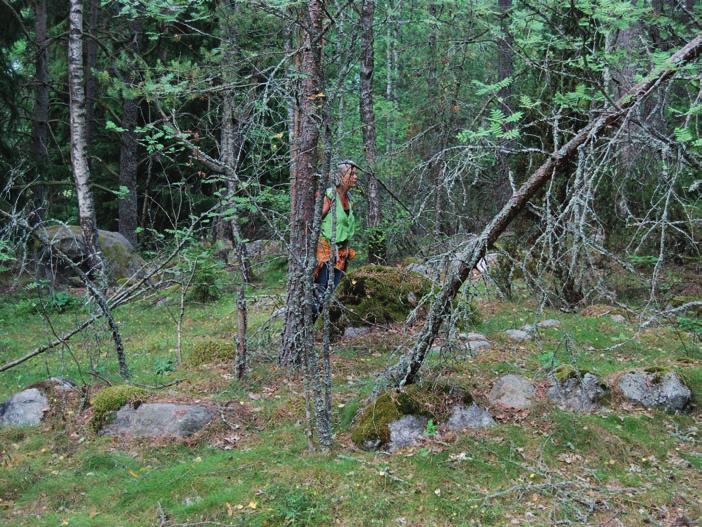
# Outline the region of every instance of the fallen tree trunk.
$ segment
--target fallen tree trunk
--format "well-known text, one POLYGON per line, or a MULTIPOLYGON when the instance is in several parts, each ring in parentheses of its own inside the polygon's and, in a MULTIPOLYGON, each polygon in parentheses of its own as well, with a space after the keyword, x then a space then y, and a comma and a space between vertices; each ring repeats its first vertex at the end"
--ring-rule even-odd
POLYGON ((376 385, 375 395, 388 386, 398 387, 415 382, 426 355, 450 310, 451 302, 478 262, 515 217, 550 179, 561 176, 558 172, 584 145, 593 140, 606 129, 617 125, 625 114, 639 103, 655 88, 674 74, 677 69, 697 58, 702 52, 702 32, 674 54, 664 63, 657 67, 643 80, 634 86, 613 105, 584 127, 569 141, 549 157, 512 196, 500 211, 483 230, 480 235, 457 254, 453 270, 430 308, 426 322, 413 348, 403 356, 397 364, 387 370, 376 385))

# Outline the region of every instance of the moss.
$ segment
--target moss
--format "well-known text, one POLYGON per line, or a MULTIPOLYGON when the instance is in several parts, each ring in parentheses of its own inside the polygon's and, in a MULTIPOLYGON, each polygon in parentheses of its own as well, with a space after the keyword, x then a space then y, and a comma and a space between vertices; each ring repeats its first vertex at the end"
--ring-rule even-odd
POLYGON ((135 402, 143 399, 149 394, 146 390, 136 387, 128 385, 116 385, 105 388, 96 393, 91 402, 93 413, 93 417, 91 422, 92 428, 96 431, 100 430, 105 424, 109 414, 118 410, 126 404, 135 402))
POLYGON ((422 415, 430 418, 437 422, 445 421, 448 417, 450 407, 456 403, 469 404, 473 401, 469 393, 461 387, 447 383, 421 383, 423 384, 406 386, 400 391, 389 391, 382 394, 363 410, 353 427, 351 436, 354 443, 362 447, 372 444, 386 445, 390 439, 389 424, 405 415, 422 415))
POLYGON ((370 264, 348 273, 339 285, 337 299, 346 308, 332 307, 330 312, 331 318, 337 329, 343 331, 344 327, 378 324, 385 324, 404 321, 417 304, 431 289, 431 282, 420 274, 403 269, 370 264))
POLYGON ((562 364, 557 367, 554 371, 554 376, 559 383, 563 383, 571 378, 580 379, 587 373, 592 373, 587 370, 576 368, 570 364, 562 364))
POLYGON ((185 361, 192 366, 199 366, 203 364, 228 361, 234 360, 235 356, 235 350, 233 342, 221 339, 207 339, 195 343, 191 352, 185 361))

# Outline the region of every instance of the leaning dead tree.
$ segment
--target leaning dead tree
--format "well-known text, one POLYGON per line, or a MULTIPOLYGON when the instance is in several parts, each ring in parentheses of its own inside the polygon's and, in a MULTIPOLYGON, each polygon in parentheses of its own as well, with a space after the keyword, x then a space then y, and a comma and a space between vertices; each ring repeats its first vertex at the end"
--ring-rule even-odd
POLYGON ((431 306, 425 323, 413 348, 401 357, 400 361, 388 370, 378 382, 376 393, 388 386, 400 387, 415 382, 424 360, 444 321, 449 316, 452 301, 479 261, 517 215, 548 181, 565 176, 570 173, 565 167, 579 151, 603 133, 619 127, 627 114, 644 100, 646 96, 671 77, 681 67, 696 59, 702 52, 702 32, 653 71, 640 82, 635 85, 611 106, 579 131, 575 136, 551 155, 526 181, 512 196, 504 206, 476 238, 470 241, 454 258, 452 269, 444 285, 431 306))

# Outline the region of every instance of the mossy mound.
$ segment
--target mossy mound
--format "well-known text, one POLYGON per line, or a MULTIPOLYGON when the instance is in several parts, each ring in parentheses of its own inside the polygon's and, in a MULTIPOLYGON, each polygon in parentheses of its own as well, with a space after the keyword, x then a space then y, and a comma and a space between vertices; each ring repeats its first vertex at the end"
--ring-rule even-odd
POLYGON ((96 431, 100 430, 105 424, 109 414, 118 410, 126 404, 144 400, 148 395, 148 391, 134 386, 126 385, 115 385, 103 389, 96 393, 92 399, 91 404, 93 411, 93 417, 91 422, 92 428, 96 431))
POLYGON ((337 329, 342 332, 347 327, 367 326, 377 324, 385 324, 404 321, 422 298, 431 291, 431 282, 420 274, 399 268, 371 264, 362 267, 347 274, 338 287, 336 298, 343 308, 333 305, 330 311, 331 319, 337 329))
POLYGON ((363 448, 371 448, 386 445, 390 440, 390 423, 399 419, 404 415, 420 415, 428 417, 438 423, 447 420, 452 405, 459 403, 466 405, 471 404, 472 398, 468 392, 459 386, 444 384, 423 383, 418 385, 409 385, 398 391, 388 391, 382 394, 361 412, 351 430, 351 436, 354 443, 363 448))
POLYGON ((194 344, 191 352, 186 361, 188 365, 192 366, 229 361, 233 361, 235 357, 235 348, 233 342, 221 339, 209 339, 199 341, 194 344))
POLYGON ((555 368, 554 372, 554 376, 557 381, 561 384, 572 378, 575 379, 581 379, 588 373, 592 374, 589 370, 579 369, 575 368, 573 365, 567 364, 562 364, 555 368))

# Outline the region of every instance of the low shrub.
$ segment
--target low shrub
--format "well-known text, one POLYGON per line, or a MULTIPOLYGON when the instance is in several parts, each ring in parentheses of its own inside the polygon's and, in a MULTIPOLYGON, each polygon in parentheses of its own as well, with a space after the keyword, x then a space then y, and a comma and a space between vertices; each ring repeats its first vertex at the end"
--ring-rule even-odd
POLYGON ((191 352, 186 360, 187 364, 191 366, 198 366, 205 364, 228 361, 233 361, 235 357, 235 348, 233 342, 221 339, 208 339, 195 342, 191 352))

